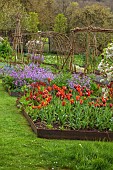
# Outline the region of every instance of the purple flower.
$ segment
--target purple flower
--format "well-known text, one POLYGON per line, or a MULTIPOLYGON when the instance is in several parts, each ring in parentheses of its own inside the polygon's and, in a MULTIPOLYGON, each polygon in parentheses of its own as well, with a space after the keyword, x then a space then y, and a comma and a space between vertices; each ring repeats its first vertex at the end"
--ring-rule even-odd
POLYGON ((44 56, 39 54, 38 55, 34 56, 36 55, 31 56, 31 58, 32 62, 36 62, 34 61, 41 63, 44 61, 44 56))
POLYGON ((68 79, 68 84, 70 88, 74 89, 74 85, 76 85, 74 84, 88 87, 90 87, 90 78, 87 76, 79 74, 73 74, 71 79, 69 81, 68 79))
POLYGON ((27 85, 32 82, 41 81, 47 83, 48 83, 47 79, 50 78, 52 81, 55 77, 54 74, 49 70, 39 67, 36 66, 38 65, 36 65, 32 63, 33 64, 28 65, 30 66, 25 65, 23 68, 23 66, 19 66, 17 65, 9 74, 12 78, 13 76, 14 81, 13 82, 16 87, 20 87, 24 85, 27 85))

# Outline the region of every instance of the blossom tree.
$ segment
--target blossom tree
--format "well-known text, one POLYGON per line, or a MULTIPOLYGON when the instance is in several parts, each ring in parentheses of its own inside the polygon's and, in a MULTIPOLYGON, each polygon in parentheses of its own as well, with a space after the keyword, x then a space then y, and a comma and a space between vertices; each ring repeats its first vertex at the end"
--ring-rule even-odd
POLYGON ((108 82, 108 86, 105 88, 104 97, 108 96, 109 93, 110 97, 110 99, 111 97, 113 101, 113 42, 111 43, 109 43, 107 48, 105 48, 103 53, 104 57, 104 60, 103 58, 98 66, 98 68, 103 75, 104 78, 101 80, 101 82, 107 80, 108 82))

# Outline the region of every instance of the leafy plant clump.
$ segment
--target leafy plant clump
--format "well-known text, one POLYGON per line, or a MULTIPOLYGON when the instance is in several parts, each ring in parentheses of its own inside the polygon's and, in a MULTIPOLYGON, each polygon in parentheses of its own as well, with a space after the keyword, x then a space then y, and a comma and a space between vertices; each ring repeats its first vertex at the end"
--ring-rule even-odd
POLYGON ((9 41, 8 43, 7 39, 5 39, 1 41, 0 44, 0 57, 4 59, 9 59, 11 56, 13 51, 12 46, 11 48, 9 41))

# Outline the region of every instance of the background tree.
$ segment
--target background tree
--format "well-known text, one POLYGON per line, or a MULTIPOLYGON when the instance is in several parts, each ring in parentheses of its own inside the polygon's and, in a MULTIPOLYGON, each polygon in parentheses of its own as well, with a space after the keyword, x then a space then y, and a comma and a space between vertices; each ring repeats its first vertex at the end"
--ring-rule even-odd
POLYGON ((24 23, 25 29, 30 32, 37 32, 38 31, 38 27, 39 23, 38 14, 34 12, 29 12, 26 18, 24 18, 23 22, 24 20, 24 23))
POLYGON ((21 27, 23 31, 26 30, 32 32, 37 32, 38 28, 39 21, 38 18, 38 14, 34 12, 27 12, 26 10, 18 0, 13 0, 15 1, 6 1, 2 9, 1 8, 0 19, 0 30, 3 30, 7 32, 10 31, 14 32, 16 25, 17 16, 19 15, 19 16, 21 20, 21 27))
POLYGON ((69 5, 73 0, 54 0, 56 1, 57 13, 57 14, 60 13, 64 13, 62 14, 66 15, 66 10, 69 5))
POLYGON ((70 3, 66 10, 67 23, 68 27, 68 33, 72 27, 73 27, 72 22, 73 15, 79 7, 79 4, 77 2, 74 2, 70 3))
POLYGON ((77 8, 77 10, 73 11, 72 15, 71 16, 71 23, 72 27, 80 26, 80 27, 92 25, 92 26, 96 26, 103 27, 103 28, 110 27, 110 29, 113 25, 113 14, 110 9, 111 8, 108 8, 102 5, 98 4, 94 4, 90 6, 86 6, 83 8, 77 8))
MULTIPOLYGON (((22 21, 22 29, 24 29, 28 30, 26 23, 29 17, 29 12, 34 12, 39 15, 38 16, 39 24, 38 26, 40 30, 45 31, 49 30, 53 30, 55 18, 57 15, 62 13, 67 18, 68 32, 69 32, 71 28, 78 26, 82 27, 83 26, 91 25, 103 27, 112 27, 112 22, 113 22, 110 9, 101 4, 106 4, 107 6, 112 7, 113 3, 113 1, 111 0, 106 0, 108 1, 102 0, 98 0, 100 1, 94 0, 42 0, 0 0, 0 11, 1 9, 0 16, 0 30, 5 30, 6 32, 10 30, 14 30, 15 26, 16 17, 18 13, 21 15, 22 21)), ((36 24, 37 26, 37 21, 36 24)))
POLYGON ((65 14, 58 14, 55 19, 54 30, 56 32, 62 33, 66 33, 67 27, 67 18, 63 15, 65 14))
POLYGON ((53 30, 54 23, 55 13, 56 8, 55 4, 55 0, 44 0, 42 4, 41 2, 41 6, 38 10, 39 19, 40 25, 40 30, 44 31, 48 31, 53 30))

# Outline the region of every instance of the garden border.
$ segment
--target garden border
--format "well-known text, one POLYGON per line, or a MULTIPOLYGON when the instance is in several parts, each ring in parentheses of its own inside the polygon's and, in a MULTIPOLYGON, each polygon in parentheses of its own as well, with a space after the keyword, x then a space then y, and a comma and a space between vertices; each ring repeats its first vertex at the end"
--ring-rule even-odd
POLYGON ((13 97, 21 97, 22 96, 22 92, 14 92, 8 89, 8 94, 13 97))
POLYGON ((22 113, 27 120, 29 124, 31 127, 31 128, 39 138, 54 139, 61 139, 78 140, 88 140, 97 141, 95 140, 100 141, 113 141, 113 132, 107 132, 109 131, 103 132, 97 131, 75 130, 66 130, 50 129, 45 129, 37 128, 35 124, 26 112, 23 109, 22 113))

